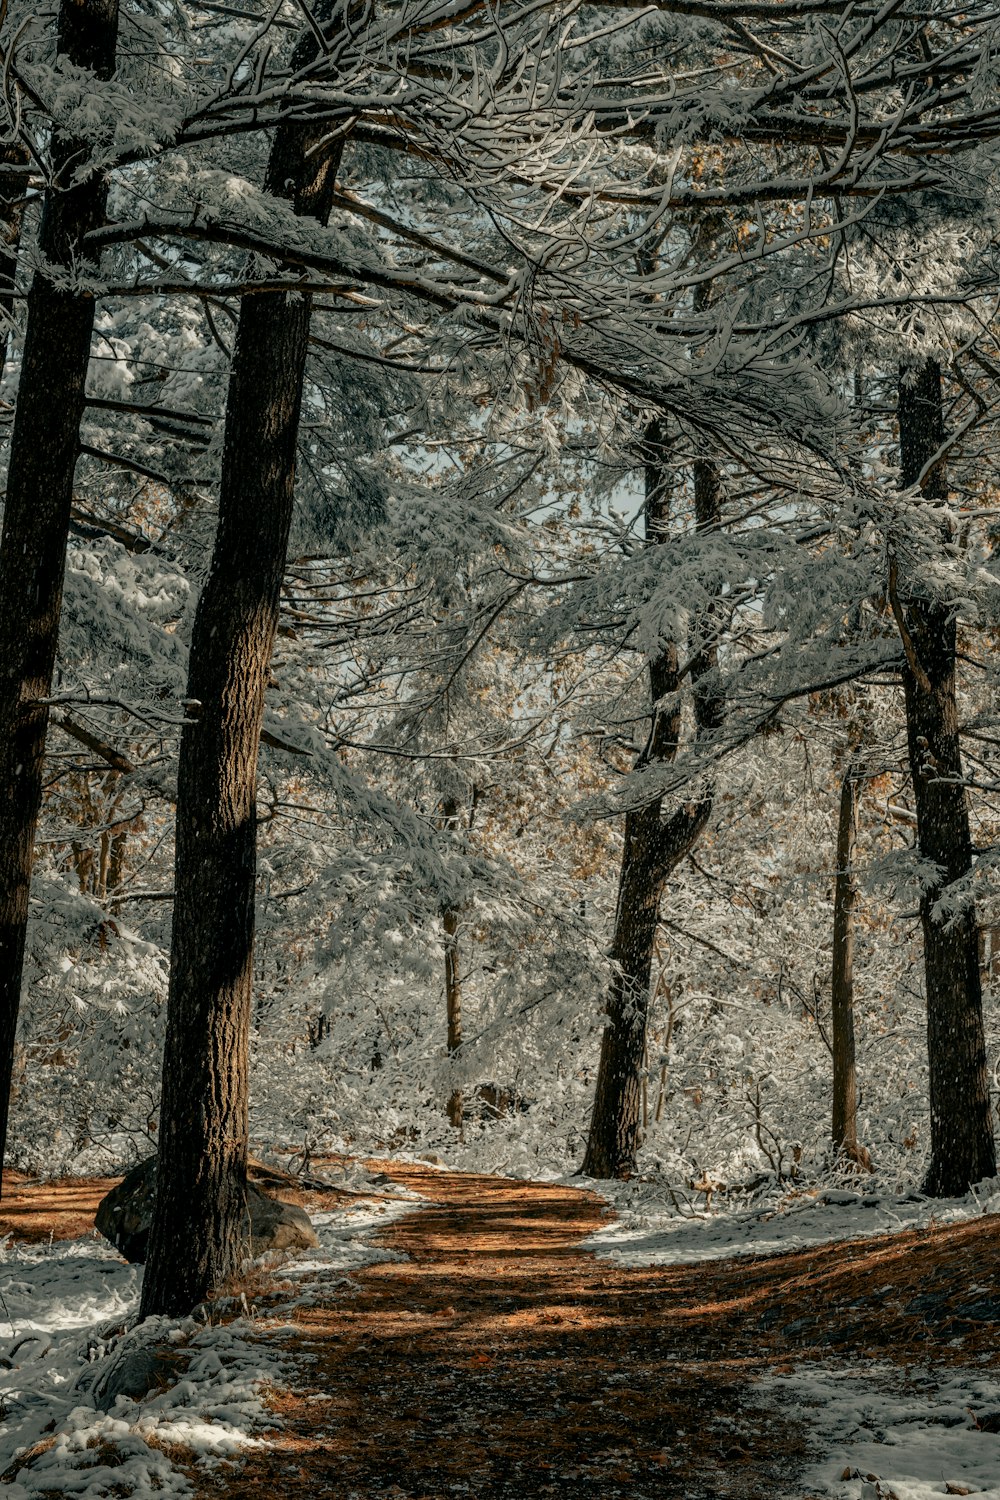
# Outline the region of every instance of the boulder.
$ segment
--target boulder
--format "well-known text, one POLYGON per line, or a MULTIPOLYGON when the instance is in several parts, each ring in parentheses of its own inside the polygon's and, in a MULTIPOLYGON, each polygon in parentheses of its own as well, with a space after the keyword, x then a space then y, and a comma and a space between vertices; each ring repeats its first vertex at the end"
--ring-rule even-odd
MULTIPOLYGON (((151 1224, 155 1187, 156 1156, 151 1156, 132 1169, 121 1182, 100 1201, 95 1218, 96 1227, 130 1263, 143 1263, 151 1224)), ((249 1182, 247 1189, 247 1212, 242 1229, 252 1257, 268 1251, 288 1251, 317 1248, 319 1240, 307 1215, 299 1206, 279 1201, 249 1182)))
POLYGON ((175 1384, 181 1371, 181 1357, 177 1352, 151 1347, 139 1347, 124 1350, 97 1382, 92 1396, 97 1409, 106 1413, 111 1411, 120 1395, 138 1402, 158 1388, 165 1388, 175 1384))

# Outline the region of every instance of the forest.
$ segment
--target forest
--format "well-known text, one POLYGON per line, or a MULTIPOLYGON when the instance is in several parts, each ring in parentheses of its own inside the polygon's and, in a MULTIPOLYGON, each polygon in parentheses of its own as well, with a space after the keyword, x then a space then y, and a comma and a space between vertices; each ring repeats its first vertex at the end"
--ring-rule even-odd
POLYGON ((56 0, 46 9, 6 0, 0 9, 0 1305, 0 1484, 13 1495, 240 1495, 264 1481, 288 1496, 830 1496, 866 1500, 1000 1492, 1000 1379, 989 1335, 1000 1315, 996 1133, 1000 1095, 1000 11, 982 0, 56 0), (133 1170, 146 1196, 141 1255, 91 1232, 97 1203, 133 1170), (324 1330, 312 1397, 291 1381, 271 1323, 306 1310, 324 1330), (308 1257, 250 1263, 273 1190, 308 1257), (311 1399, 401 1457, 370 1469, 305 1411, 311 1399), (419 1459, 413 1412, 454 1443, 451 1458, 419 1459), (388 1411, 379 1362, 405 1365, 388 1411), (457 1369, 481 1403, 455 1417, 457 1369), (468 1433, 479 1425, 497 1449, 485 1467, 468 1433), (458 1316, 446 1357, 428 1329, 458 1316))

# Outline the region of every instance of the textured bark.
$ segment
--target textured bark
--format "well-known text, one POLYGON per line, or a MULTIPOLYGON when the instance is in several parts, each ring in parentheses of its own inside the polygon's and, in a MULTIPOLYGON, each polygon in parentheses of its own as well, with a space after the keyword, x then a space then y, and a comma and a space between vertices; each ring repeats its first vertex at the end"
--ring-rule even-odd
MULTIPOLYGON (((920 900, 926 983, 932 1153, 924 1190, 937 1197, 963 1194, 975 1182, 995 1174, 996 1161, 987 1072, 976 914, 972 900, 966 900, 957 915, 939 909, 950 885, 968 875, 974 860, 960 750, 956 690, 957 628, 953 606, 905 587, 900 598, 890 562, 890 590, 906 653, 903 671, 909 764, 914 788, 919 854, 934 873, 920 900)), ((903 371, 898 390, 902 480, 907 487, 919 482, 926 497, 945 499, 948 485, 942 461, 927 469, 944 440, 940 368, 928 360, 915 373, 903 371)))
POLYGON ((857 1133, 857 1091, 854 1010, 854 963, 856 884, 853 862, 857 828, 858 782, 855 765, 851 764, 846 769, 842 783, 839 809, 834 896, 832 973, 831 981, 833 1078, 832 1119, 832 1139, 837 1157, 870 1171, 871 1164, 867 1150, 859 1144, 857 1133))
MULTIPOLYGON (((40 806, 49 696, 57 643, 73 484, 94 318, 94 300, 57 287, 47 274, 35 274, 28 299, 26 332, 11 447, 0 554, 0 856, 0 1166, 5 1150, 35 834, 40 806)), ((80 247, 82 236, 104 220, 107 184, 101 175, 79 177, 87 146, 56 131, 51 148, 53 179, 45 197, 39 236, 40 250, 52 267, 86 269, 88 262, 80 247)), ((58 53, 106 80, 114 72, 118 15, 117 0, 63 0, 58 17, 58 53)))
MULTIPOLYGON (((246 1194, 248 1067, 256 874, 256 805, 257 765, 267 676, 279 615, 279 598, 293 508, 296 448, 311 312, 311 298, 295 290, 243 298, 227 397, 218 526, 211 566, 196 612, 188 678, 189 715, 181 737, 176 834, 174 918, 159 1140, 157 1188, 140 1315, 185 1313, 216 1289, 240 1262, 239 1227, 246 1194)), ((271 194, 291 200, 297 213, 327 222, 340 156, 306 126, 288 125, 277 131, 265 183, 271 194)))
MULTIPOLYGON (((460 955, 457 937, 461 915, 454 907, 447 907, 442 914, 442 923, 445 935, 445 980, 447 1023, 447 1050, 450 1057, 459 1052, 462 1044, 462 996, 460 970, 460 955)), ((448 1100, 448 1116, 451 1126, 461 1129, 463 1121, 463 1097, 460 1089, 454 1088, 448 1100)))
MULTIPOLYGON (((591 1122, 582 1173, 597 1178, 627 1177, 634 1171, 642 1111, 642 1084, 652 961, 662 893, 671 872, 697 841, 708 821, 712 805, 711 793, 705 792, 663 819, 661 799, 626 814, 614 933, 610 953, 616 968, 606 1006, 608 1018, 603 1035, 591 1122)), ((677 753, 681 722, 677 644, 670 641, 650 663, 649 672, 653 712, 648 742, 637 764, 672 761, 677 753)), ((692 682, 698 733, 715 730, 721 722, 722 704, 717 691, 713 611, 692 625, 692 682)), ((646 430, 646 544, 661 547, 669 541, 670 506, 661 427, 655 422, 646 430)), ((715 465, 701 460, 695 467, 696 526, 703 531, 718 527, 720 520, 719 480, 715 465)))

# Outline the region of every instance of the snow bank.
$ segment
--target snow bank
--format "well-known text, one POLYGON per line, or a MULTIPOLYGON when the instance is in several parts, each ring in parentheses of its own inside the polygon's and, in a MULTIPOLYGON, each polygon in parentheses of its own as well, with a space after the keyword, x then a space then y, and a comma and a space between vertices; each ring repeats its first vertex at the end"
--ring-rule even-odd
POLYGON ((768 1255, 843 1240, 957 1222, 1000 1211, 1000 1178, 990 1180, 960 1200, 929 1199, 915 1193, 901 1196, 823 1188, 815 1196, 787 1195, 754 1205, 699 1211, 669 1193, 661 1182, 608 1183, 577 1178, 565 1180, 584 1186, 604 1196, 619 1218, 598 1230, 583 1243, 600 1257, 628 1266, 685 1264, 744 1255, 768 1255))
MULTIPOLYGON (((82 1500, 103 1500, 104 1496, 185 1497, 193 1492, 188 1478, 169 1456, 178 1447, 192 1462, 212 1464, 263 1441, 253 1434, 276 1422, 264 1403, 265 1387, 287 1374, 282 1356, 268 1338, 282 1327, 282 1320, 260 1318, 254 1309, 235 1321, 213 1326, 190 1318, 176 1322, 155 1319, 134 1328, 143 1268, 127 1265, 97 1234, 47 1246, 6 1246, 0 1258, 0 1471, 8 1500, 28 1500, 53 1491, 82 1500), (95 1409, 95 1393, 114 1361, 151 1344, 177 1354, 177 1379, 138 1402, 120 1395, 107 1415, 95 1409)), ((393 1255, 369 1241, 373 1233, 414 1208, 417 1195, 393 1192, 391 1197, 311 1216, 320 1239, 320 1250, 281 1268, 281 1280, 291 1281, 295 1290, 279 1311, 283 1320, 298 1306, 330 1295, 330 1284, 349 1286, 348 1271, 393 1255)))
POLYGON ((834 1496, 839 1500, 933 1500, 945 1495, 973 1493, 982 1500, 1000 1500, 1000 1378, 972 1371, 918 1371, 887 1365, 835 1369, 805 1364, 789 1375, 769 1377, 757 1384, 755 1396, 787 1402, 809 1421, 817 1445, 826 1451, 823 1460, 798 1477, 796 1495, 834 1496))

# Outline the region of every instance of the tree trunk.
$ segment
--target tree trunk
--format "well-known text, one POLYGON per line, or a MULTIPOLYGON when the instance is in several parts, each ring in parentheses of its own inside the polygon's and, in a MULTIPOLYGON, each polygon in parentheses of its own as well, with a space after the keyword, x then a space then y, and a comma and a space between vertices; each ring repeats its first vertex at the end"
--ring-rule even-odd
MULTIPOLYGON (((0 1167, 5 1154, 15 1040, 21 989, 32 860, 40 804, 49 697, 57 643, 74 476, 94 318, 94 299, 59 288, 39 271, 29 291, 25 340, 12 439, 0 553, 0 853, 0 1167)), ((39 238, 40 253, 55 267, 78 270, 90 266, 81 238, 104 220, 107 188, 103 175, 79 176, 88 147, 56 130, 51 143, 52 182, 45 195, 39 238)), ((58 55, 106 80, 115 70, 118 0, 64 0, 58 13, 58 55)))
POLYGON ((610 956, 616 967, 606 1006, 608 1019, 603 1035, 590 1131, 582 1172, 598 1178, 628 1177, 635 1169, 641 1106, 641 1074, 645 1040, 651 967, 661 896, 669 872, 658 854, 662 827, 659 802, 639 811, 627 813, 614 933, 610 956))
MULTIPOLYGON (((457 939, 460 921, 460 913, 455 907, 446 907, 442 914, 442 923, 445 935, 445 987, 447 1022, 447 1050, 450 1057, 454 1057, 460 1050, 462 1043, 462 998, 460 968, 460 954, 457 939)), ((461 1129, 463 1121, 463 1097, 461 1089, 455 1087, 449 1098, 447 1111, 450 1124, 457 1129, 461 1129)))
MULTIPOLYGON (((627 1178, 635 1169, 642 1105, 642 1082, 652 960, 662 894, 669 875, 699 837, 711 814, 712 798, 707 789, 663 820, 661 800, 626 814, 614 933, 610 953, 615 969, 606 1007, 608 1020, 604 1030, 587 1148, 581 1172, 596 1178, 627 1178)), ((671 641, 649 665, 652 719, 649 737, 637 765, 674 760, 681 726, 677 644, 671 641)), ((692 679, 698 733, 713 731, 721 721, 722 707, 715 680, 717 656, 711 610, 691 627, 692 679)), ((669 501, 662 429, 656 421, 646 430, 646 545, 662 546, 669 540, 669 501)), ((714 464, 700 460, 695 467, 696 524, 701 531, 720 525, 719 478, 714 464)))
POLYGON ((857 1134, 857 1092, 854 1017, 854 950, 855 928, 854 912, 857 890, 853 861, 857 829, 858 783, 854 762, 846 768, 841 787, 836 854, 834 897, 832 975, 831 981, 833 1080, 832 1117, 832 1140, 838 1159, 871 1170, 869 1153, 859 1145, 857 1134))
MULTIPOLYGON (((963 1195, 971 1185, 997 1172, 986 1061, 976 915, 973 902, 966 895, 957 910, 944 910, 950 885, 971 873, 973 850, 960 751, 956 689, 957 626, 952 605, 909 589, 902 603, 896 591, 896 558, 890 557, 889 594, 906 651, 903 672, 909 762, 915 797, 918 849, 929 880, 920 897, 927 1001, 931 1131, 931 1157, 924 1190, 934 1196, 963 1195)), ((902 371, 898 407, 903 485, 919 483, 926 498, 943 500, 948 496, 944 462, 930 463, 944 442, 941 379, 938 363, 926 360, 917 371, 902 371)))
MULTIPOLYGON (((444 938, 446 1019, 447 1023, 447 1052, 450 1059, 460 1052, 462 1042, 462 994, 458 935, 460 928, 461 913, 459 907, 451 902, 442 907, 441 915, 444 938)), ((455 1087, 451 1092, 447 1106, 447 1113, 450 1124, 460 1130, 463 1123, 464 1100, 461 1089, 455 1087)), ((442 802, 441 815, 441 827, 455 829, 459 816, 459 805, 454 797, 445 797, 442 802)))
MULTIPOLYGON (((245 1202, 248 1135, 248 1064, 255 906, 257 762, 267 677, 279 614, 279 598, 293 508, 296 449, 312 299, 299 290, 249 295, 242 300, 227 401, 217 533, 210 571, 196 610, 187 691, 191 706, 181 737, 176 831, 175 898, 156 1192, 140 1315, 181 1315, 206 1298, 239 1265, 239 1226, 245 1202)), ((292 200, 297 213, 327 222, 342 147, 323 148, 323 133, 294 123, 278 129, 269 162, 265 188, 275 196, 292 200)))
MULTIPOLYGON (((462 992, 460 962, 461 958, 458 938, 461 922, 461 907, 452 901, 446 901, 441 908, 441 918, 444 937, 444 976, 447 1031, 446 1047, 449 1058, 455 1058, 462 1047, 462 992)), ((461 1130, 464 1116, 464 1100, 461 1088, 453 1087, 446 1108, 449 1123, 455 1128, 461 1130)), ((453 795, 442 798, 439 828, 456 830, 459 818, 459 803, 453 795)))

